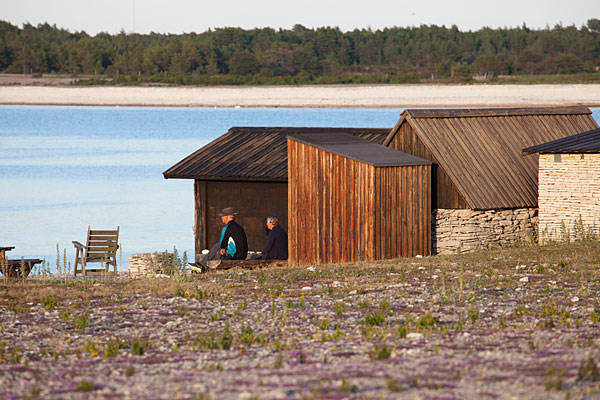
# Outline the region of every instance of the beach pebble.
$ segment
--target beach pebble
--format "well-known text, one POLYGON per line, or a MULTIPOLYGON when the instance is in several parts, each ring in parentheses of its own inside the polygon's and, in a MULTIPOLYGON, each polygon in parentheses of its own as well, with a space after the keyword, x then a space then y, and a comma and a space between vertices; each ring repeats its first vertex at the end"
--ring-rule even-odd
POLYGON ((406 335, 406 338, 412 340, 419 340, 424 338, 424 334, 416 332, 411 332, 406 335))

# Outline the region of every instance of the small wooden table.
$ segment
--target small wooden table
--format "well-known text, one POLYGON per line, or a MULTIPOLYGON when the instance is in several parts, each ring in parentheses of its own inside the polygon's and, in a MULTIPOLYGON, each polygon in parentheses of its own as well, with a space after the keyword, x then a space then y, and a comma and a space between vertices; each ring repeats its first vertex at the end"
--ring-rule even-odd
POLYGON ((0 271, 5 277, 12 278, 26 278, 29 274, 34 266, 39 263, 43 263, 43 260, 37 259, 6 260, 6 251, 9 251, 15 248, 14 246, 5 246, 0 248, 0 271))

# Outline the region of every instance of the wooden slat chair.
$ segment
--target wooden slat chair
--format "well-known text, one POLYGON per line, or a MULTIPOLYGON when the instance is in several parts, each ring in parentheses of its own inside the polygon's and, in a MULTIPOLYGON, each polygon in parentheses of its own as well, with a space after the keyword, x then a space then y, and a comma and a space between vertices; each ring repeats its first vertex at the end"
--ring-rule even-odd
POLYGON ((74 270, 74 275, 80 273, 84 275, 106 275, 110 274, 108 266, 113 265, 113 270, 112 274, 117 275, 117 270, 116 255, 118 247, 119 227, 115 230, 93 230, 88 226, 87 242, 85 246, 76 241, 72 242, 76 249, 75 265, 74 270), (101 268, 88 268, 88 263, 100 263, 101 268))

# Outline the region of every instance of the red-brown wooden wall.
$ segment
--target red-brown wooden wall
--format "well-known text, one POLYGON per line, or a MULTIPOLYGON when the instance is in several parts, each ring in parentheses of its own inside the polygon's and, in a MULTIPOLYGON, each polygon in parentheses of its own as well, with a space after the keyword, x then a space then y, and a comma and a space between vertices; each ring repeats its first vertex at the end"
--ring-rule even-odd
POLYGON ((290 265, 340 263, 431 254, 431 165, 417 165, 386 167, 378 167, 357 161, 288 139, 288 215, 289 259, 290 265))

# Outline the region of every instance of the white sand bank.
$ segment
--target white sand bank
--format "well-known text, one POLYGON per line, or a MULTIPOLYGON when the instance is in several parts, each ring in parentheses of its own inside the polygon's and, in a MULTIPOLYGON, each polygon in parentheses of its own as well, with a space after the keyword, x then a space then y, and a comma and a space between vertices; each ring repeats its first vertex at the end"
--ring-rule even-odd
POLYGON ((562 85, 354 85, 306 86, 226 87, 110 87, 0 86, 0 104, 33 104, 79 105, 168 106, 267 107, 415 107, 444 106, 448 107, 473 106, 573 105, 578 104, 596 107, 600 106, 600 84, 562 85))

